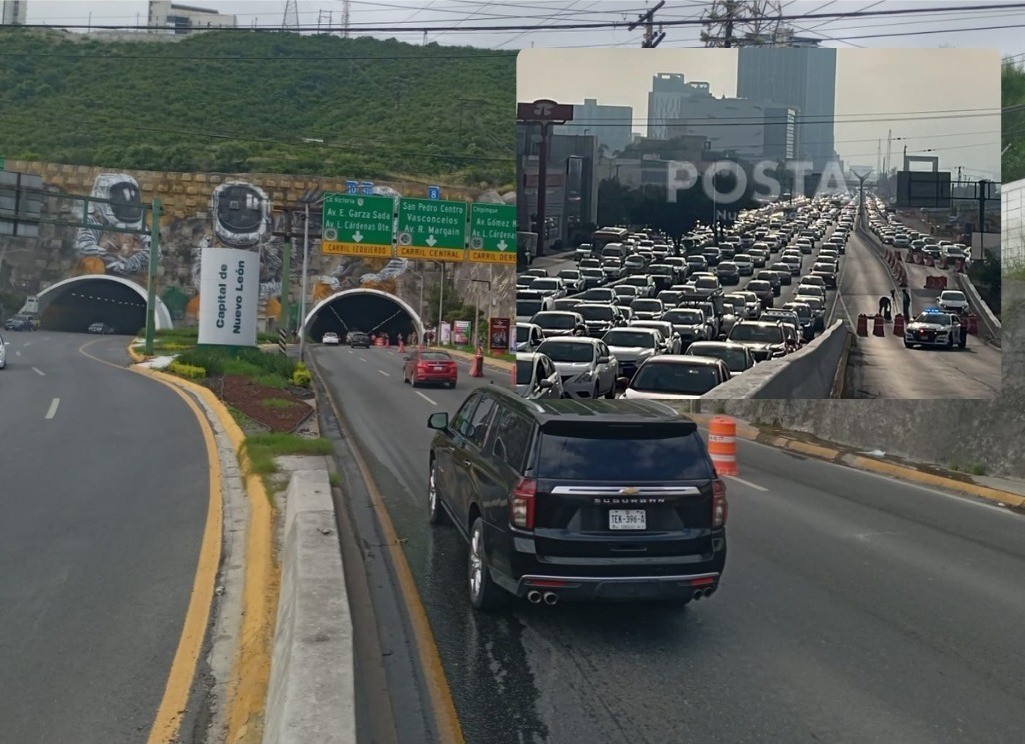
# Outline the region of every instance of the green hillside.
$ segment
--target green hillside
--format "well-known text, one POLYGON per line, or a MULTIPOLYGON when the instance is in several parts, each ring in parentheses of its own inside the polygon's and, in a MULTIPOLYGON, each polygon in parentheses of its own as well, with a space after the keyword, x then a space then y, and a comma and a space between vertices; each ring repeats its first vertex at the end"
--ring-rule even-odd
POLYGON ((64 32, 29 29, 0 30, 0 157, 75 164, 159 170, 234 172, 273 172, 382 179, 402 175, 445 178, 449 182, 480 182, 503 185, 513 182, 515 139, 515 52, 385 41, 263 32, 215 31, 192 35, 177 42, 94 40, 64 32))
POLYGON ((1002 182, 1007 183, 1025 179, 1025 70, 1006 60, 1002 70, 1002 106, 1004 110, 1002 117, 1002 149, 1007 148, 1002 158, 1002 182))

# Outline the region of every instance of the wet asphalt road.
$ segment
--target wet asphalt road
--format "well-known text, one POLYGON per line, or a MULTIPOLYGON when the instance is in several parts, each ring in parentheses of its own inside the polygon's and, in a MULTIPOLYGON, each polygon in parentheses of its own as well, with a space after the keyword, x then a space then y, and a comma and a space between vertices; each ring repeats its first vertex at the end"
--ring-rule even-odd
POLYGON ((728 478, 730 551, 720 592, 681 610, 654 605, 514 605, 495 615, 478 615, 469 608, 464 583, 466 549, 453 527, 431 527, 426 520, 427 414, 437 410, 454 410, 468 390, 422 390, 432 403, 402 384, 399 357, 394 352, 353 354, 344 349, 315 350, 335 396, 351 421, 403 545, 433 631, 466 741, 472 744, 537 742, 602 744, 752 742, 910 743, 1019 742, 1025 724, 1025 524, 1021 517, 987 505, 747 443, 739 443, 740 479, 728 478))
POLYGON ((127 337, 35 331, 3 334, 10 342, 7 368, 0 371, 0 684, 0 743, 21 744, 144 742, 152 726, 178 643, 193 583, 209 499, 208 464, 203 436, 193 413, 172 390, 133 372, 104 365, 79 353, 79 349, 117 364, 125 364, 127 337))

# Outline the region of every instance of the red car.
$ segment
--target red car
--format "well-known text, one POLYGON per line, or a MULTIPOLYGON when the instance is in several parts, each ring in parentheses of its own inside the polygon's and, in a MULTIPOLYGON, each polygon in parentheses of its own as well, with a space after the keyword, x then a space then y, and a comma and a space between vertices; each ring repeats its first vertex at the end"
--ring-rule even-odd
POLYGON ((417 349, 405 358, 405 363, 403 369, 403 381, 408 382, 414 387, 420 384, 429 383, 447 384, 451 388, 455 388, 457 383, 457 365, 453 358, 446 352, 426 349, 417 349))

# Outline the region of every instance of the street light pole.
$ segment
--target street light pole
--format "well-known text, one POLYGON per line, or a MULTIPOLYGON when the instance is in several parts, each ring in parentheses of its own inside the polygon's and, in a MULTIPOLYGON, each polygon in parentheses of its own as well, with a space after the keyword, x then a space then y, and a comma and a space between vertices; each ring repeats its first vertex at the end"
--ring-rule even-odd
POLYGON ((153 349, 155 326, 155 309, 156 297, 155 284, 159 252, 160 230, 160 199, 153 199, 151 211, 151 236, 148 275, 148 286, 144 353, 148 356, 153 355, 153 349))

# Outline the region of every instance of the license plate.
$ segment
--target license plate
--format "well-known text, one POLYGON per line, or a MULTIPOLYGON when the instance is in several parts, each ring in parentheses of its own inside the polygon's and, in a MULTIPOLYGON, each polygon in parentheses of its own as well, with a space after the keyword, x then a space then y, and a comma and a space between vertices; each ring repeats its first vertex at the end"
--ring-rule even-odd
POLYGON ((646 529, 646 512, 643 510, 610 510, 609 515, 609 528, 614 530, 623 529, 627 529, 642 530, 646 529))
POLYGON ((436 365, 432 367, 433 371, 439 372, 444 371, 444 367, 440 365, 436 365))

